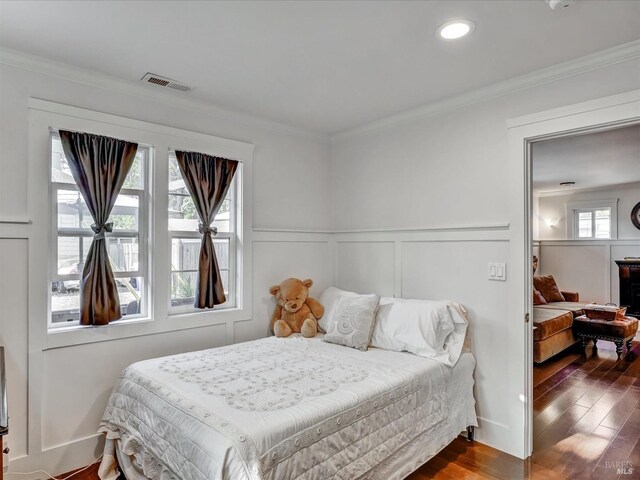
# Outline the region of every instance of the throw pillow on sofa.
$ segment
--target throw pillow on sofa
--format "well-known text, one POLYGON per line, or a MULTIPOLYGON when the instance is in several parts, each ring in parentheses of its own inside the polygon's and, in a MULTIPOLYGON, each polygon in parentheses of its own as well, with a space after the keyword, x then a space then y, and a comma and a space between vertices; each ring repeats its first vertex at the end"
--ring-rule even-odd
POLYGON ((552 275, 547 275, 545 276, 534 276, 533 281, 535 289, 539 291, 544 298, 547 303, 556 302, 564 302, 565 299, 557 285, 555 280, 552 275))
POLYGON ((533 305, 543 305, 547 304, 546 300, 545 299, 540 292, 534 286, 533 291, 533 305))

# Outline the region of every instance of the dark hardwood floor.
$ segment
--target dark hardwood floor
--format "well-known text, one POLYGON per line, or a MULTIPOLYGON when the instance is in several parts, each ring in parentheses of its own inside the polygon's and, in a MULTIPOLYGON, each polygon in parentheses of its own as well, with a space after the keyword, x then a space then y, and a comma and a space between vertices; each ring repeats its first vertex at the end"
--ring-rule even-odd
MULTIPOLYGON (((534 367, 534 453, 528 460, 522 460, 477 442, 468 442, 460 436, 431 460, 410 476, 410 480, 484 480, 635 480, 640 478, 640 343, 634 341, 632 353, 618 361, 613 344, 600 341, 595 351, 589 346, 585 355, 577 348, 553 358, 541 365, 534 367)), ((93 480, 97 478, 97 465, 71 478, 74 480, 93 480)))
POLYGON ((589 344, 585 356, 577 349, 534 368, 534 387, 533 404, 534 426, 534 451, 530 462, 550 469, 571 479, 620 480, 640 478, 640 358, 640 344, 634 341, 631 353, 618 361, 613 343, 600 341, 596 350, 589 344))

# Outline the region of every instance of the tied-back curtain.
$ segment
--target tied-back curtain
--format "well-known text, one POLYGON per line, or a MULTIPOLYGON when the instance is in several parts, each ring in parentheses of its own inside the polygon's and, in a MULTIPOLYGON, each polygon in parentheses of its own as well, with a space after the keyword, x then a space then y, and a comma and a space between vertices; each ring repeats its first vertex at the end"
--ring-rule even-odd
POLYGON ((194 305, 197 309, 211 308, 226 301, 221 277, 211 235, 217 235, 217 229, 211 225, 229 189, 238 165, 237 161, 207 155, 201 153, 176 151, 176 156, 179 167, 187 188, 192 198, 200 220, 199 231, 203 234, 199 259, 197 287, 194 305))
POLYGON ((137 150, 137 144, 98 135, 60 130, 59 132, 66 159, 75 181, 93 218, 94 224, 90 226, 95 233, 85 262, 82 274, 80 306, 80 325, 104 325, 121 318, 121 313, 117 287, 110 264, 106 243, 105 232, 112 232, 113 224, 107 222, 118 195, 134 160, 137 150))

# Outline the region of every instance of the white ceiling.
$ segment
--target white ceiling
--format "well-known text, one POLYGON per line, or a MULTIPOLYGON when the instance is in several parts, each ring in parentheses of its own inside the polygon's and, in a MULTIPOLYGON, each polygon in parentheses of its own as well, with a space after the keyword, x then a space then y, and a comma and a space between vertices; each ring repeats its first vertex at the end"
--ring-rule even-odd
MULTIPOLYGON (((572 190, 601 187, 636 182, 640 182, 640 125, 601 132, 555 139, 533 144, 533 193, 564 193, 572 190), (562 187, 558 184, 565 181, 575 181, 576 185, 572 187, 562 187)), ((640 201, 640 190, 638 194, 640 201)))
POLYGON ((640 1, 583 0, 570 8, 553 12, 543 0, 449 1, 238 2, 136 1, 111 2, 75 1, 0 1, 0 45, 130 80, 139 80, 147 71, 166 76, 196 87, 190 95, 194 99, 323 133, 335 133, 451 96, 634 40, 640 37, 640 1), (469 37, 454 43, 436 39, 433 32, 443 22, 460 17, 474 20, 477 30, 469 37))

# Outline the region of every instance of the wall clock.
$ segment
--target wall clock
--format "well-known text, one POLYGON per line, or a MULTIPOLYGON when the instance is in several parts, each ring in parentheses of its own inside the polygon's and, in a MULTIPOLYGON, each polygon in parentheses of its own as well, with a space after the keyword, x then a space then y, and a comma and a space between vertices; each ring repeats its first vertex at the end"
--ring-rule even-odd
POLYGON ((631 212, 631 220, 634 226, 638 229, 640 229, 640 202, 633 207, 633 208, 631 212))

